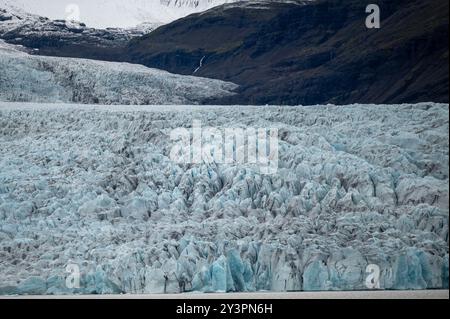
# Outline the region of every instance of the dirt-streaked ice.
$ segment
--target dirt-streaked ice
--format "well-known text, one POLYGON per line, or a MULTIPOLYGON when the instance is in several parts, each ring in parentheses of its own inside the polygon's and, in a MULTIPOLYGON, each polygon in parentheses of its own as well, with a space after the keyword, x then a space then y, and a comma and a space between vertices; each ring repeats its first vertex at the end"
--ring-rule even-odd
POLYGON ((0 294, 111 293, 156 293, 186 290, 202 291, 309 290, 366 289, 366 266, 373 263, 380 268, 380 289, 448 288, 448 118, 448 104, 319 106, 307 107, 115 107, 52 105, 29 105, 1 103, 0 108, 0 294), (170 131, 176 127, 190 127, 194 119, 201 120, 203 125, 221 128, 236 127, 274 127, 279 129, 279 169, 275 175, 261 175, 253 165, 178 165, 170 160, 170 131), (68 290, 65 281, 67 264, 77 264, 81 272, 81 288, 68 290))

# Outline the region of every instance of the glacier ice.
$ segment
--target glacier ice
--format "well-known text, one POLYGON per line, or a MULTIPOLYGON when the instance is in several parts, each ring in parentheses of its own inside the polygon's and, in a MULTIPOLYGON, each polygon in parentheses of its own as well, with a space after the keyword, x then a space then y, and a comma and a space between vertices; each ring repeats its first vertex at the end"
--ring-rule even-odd
POLYGON ((395 105, 368 105, 288 107, 198 106, 92 106, 51 104, 0 103, 0 294, 145 293, 160 293, 236 291, 351 290, 366 289, 367 265, 374 264, 380 268, 380 289, 415 289, 448 288, 448 105, 431 103, 395 105), (177 127, 189 128, 196 119, 206 125, 219 128, 255 126, 279 128, 279 169, 275 175, 263 175, 250 164, 176 164, 170 160, 170 131, 177 127), (80 288, 67 288, 65 281, 67 264, 78 264, 81 273, 80 288))
MULTIPOLYGON (((193 13, 201 12, 211 8, 226 3, 235 2, 238 0, 166 0, 162 1, 150 0, 111 0, 102 2, 86 0, 77 0, 77 4, 82 12, 82 19, 89 27, 106 28, 111 27, 130 28, 144 22, 159 23, 167 23, 183 17, 193 13)), ((72 1, 64 1, 58 7, 50 0, 42 0, 38 3, 34 1, 18 0, 0 0, 0 5, 6 6, 7 5, 17 7, 25 11, 54 19, 65 19, 67 14, 64 10, 72 1)))
POLYGON ((57 102, 91 104, 187 104, 200 104, 210 98, 231 95, 233 90, 238 87, 234 84, 217 80, 197 77, 177 75, 164 71, 145 67, 141 65, 70 58, 36 56, 28 54, 25 49, 18 46, 8 44, 0 39, 0 101, 23 102, 45 102, 50 103, 57 102))

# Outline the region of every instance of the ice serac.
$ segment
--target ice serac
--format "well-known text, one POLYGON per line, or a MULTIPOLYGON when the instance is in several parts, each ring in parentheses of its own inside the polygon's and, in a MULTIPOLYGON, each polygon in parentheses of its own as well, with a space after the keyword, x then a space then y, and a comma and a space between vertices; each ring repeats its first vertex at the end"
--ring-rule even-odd
POLYGON ((261 291, 285 291, 358 290, 367 289, 367 279, 374 267, 379 269, 379 285, 381 289, 421 289, 448 288, 448 152, 449 106, 445 104, 364 105, 295 107, 217 107, 195 106, 161 107, 115 106, 105 107, 0 103, 0 294, 150 293, 261 291), (277 173, 270 175, 262 174, 257 166, 242 163, 228 164, 213 163, 192 165, 176 164, 169 157, 171 148, 170 133, 173 128, 191 128, 194 120, 219 129, 257 127, 279 129, 279 163, 277 173), (81 275, 79 288, 67 288, 65 281, 68 264, 78 265, 81 275))
POLYGON ((210 97, 230 95, 237 86, 231 83, 210 79, 176 75, 167 72, 138 65, 79 59, 35 56, 28 54, 25 48, 8 44, 0 40, 0 101, 85 103, 90 104, 175 104, 200 104, 210 97))

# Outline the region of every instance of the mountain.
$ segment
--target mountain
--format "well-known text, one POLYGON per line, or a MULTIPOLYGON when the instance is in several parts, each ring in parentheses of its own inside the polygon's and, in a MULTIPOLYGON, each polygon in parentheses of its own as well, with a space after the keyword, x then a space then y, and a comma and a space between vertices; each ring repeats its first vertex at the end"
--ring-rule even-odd
POLYGON ((175 75, 164 71, 152 69, 139 65, 89 60, 54 57, 33 56, 28 54, 25 49, 5 43, 0 40, 0 101, 23 102, 54 102, 98 104, 199 104, 211 97, 229 95, 236 85, 222 81, 189 76, 175 75))
POLYGON ((78 18, 89 27, 102 28, 112 27, 131 28, 143 23, 153 23, 160 24, 167 23, 195 12, 200 12, 224 3, 237 1, 235 0, 78 0, 75 2, 71 0, 3 0, 1 1, 11 3, 27 12, 58 20, 65 20, 69 17, 74 17, 78 18))
MULTIPOLYGON (((379 1, 382 14, 380 29, 366 29, 365 22, 367 16, 365 4, 357 0, 315 1, 260 1, 228 3, 182 18, 153 30, 153 25, 144 24, 137 28, 127 30, 118 28, 98 29, 90 28, 82 23, 53 20, 22 12, 18 13, 0 5, 0 39, 32 49, 34 54, 93 59, 141 64, 179 74, 200 76, 234 82, 240 86, 237 95, 205 101, 212 104, 290 104, 409 103, 427 101, 448 102, 448 44, 448 4, 447 0, 379 1)), ((166 2, 166 6, 189 8, 197 2, 166 2)))
POLYGON ((73 21, 57 20, 52 20, 48 18, 33 14, 21 9, 5 0, 0 0, 0 38, 11 44, 22 45, 33 50, 34 54, 53 56, 72 57, 76 57, 111 61, 112 60, 121 60, 117 58, 119 52, 126 47, 128 43, 133 37, 140 36, 147 32, 150 32, 156 26, 145 24, 132 29, 123 29, 117 28, 99 29, 89 28, 83 23, 73 21))
POLYGON ((121 0, 109 1, 78 1, 80 20, 86 18, 88 22, 97 21, 89 24, 104 28, 92 28, 82 22, 65 20, 69 17, 65 10, 65 2, 49 0, 43 1, 0 0, 0 38, 11 44, 22 45, 34 50, 34 54, 53 56, 83 58, 111 61, 122 61, 127 60, 123 52, 130 40, 135 37, 141 36, 174 19, 190 13, 200 11, 221 3, 234 1, 228 0, 157 1, 150 0, 144 1, 129 1, 125 2, 121 0), (110 26, 123 26, 120 28, 114 28, 110 26), (139 17, 133 18, 134 13, 139 17), (158 19, 151 15, 156 15, 158 19))
POLYGON ((239 103, 249 104, 388 103, 419 102, 424 101, 448 102, 448 34, 448 19, 449 4, 447 0, 420 1, 416 0, 378 1, 382 14, 381 29, 367 29, 365 25, 367 4, 357 0, 320 1, 259 1, 223 5, 199 14, 194 14, 161 27, 145 36, 132 39, 123 59, 180 74, 192 74, 231 81, 241 86, 238 95, 209 102, 230 104, 239 103))

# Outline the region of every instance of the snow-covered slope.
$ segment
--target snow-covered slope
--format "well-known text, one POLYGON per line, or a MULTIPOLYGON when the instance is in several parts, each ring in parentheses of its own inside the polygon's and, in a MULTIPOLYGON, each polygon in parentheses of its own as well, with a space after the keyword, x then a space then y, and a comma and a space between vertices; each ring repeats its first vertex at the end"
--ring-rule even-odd
POLYGON ((101 28, 112 27, 120 27, 125 28, 134 27, 142 23, 167 23, 192 13, 204 11, 210 8, 224 3, 237 1, 235 0, 79 0, 75 1, 69 0, 0 0, 0 8, 3 3, 9 3, 28 12, 53 19, 60 19, 69 20, 75 18, 91 27, 101 28), (75 3, 78 7, 71 5, 75 3))
POLYGON ((120 56, 122 52, 127 46, 131 39, 147 33, 157 28, 160 24, 148 23, 144 23, 133 28, 125 29, 118 28, 98 29, 91 28, 80 22, 63 20, 52 20, 48 18, 28 13, 21 9, 7 3, 3 0, 0 0, 0 39, 12 44, 21 45, 33 49, 33 53, 47 56, 78 57, 98 60, 115 61, 121 61, 120 56))
POLYGON ((206 99, 229 94, 232 89, 236 88, 235 84, 210 79, 176 75, 161 70, 151 69, 138 65, 87 60, 51 57, 33 56, 19 50, 17 46, 13 46, 0 41, 0 101, 52 102, 67 102, 113 104, 167 104, 200 103, 206 99))
POLYGON ((366 289, 367 266, 372 263, 380 268, 380 289, 418 289, 448 287, 448 194, 449 190, 448 153, 449 106, 445 104, 320 106, 304 107, 200 107, 178 106, 171 108, 66 106, 6 104, 0 105, 0 293, 147 293, 179 290, 214 291, 366 289), (263 175, 252 165, 241 164, 179 165, 169 159, 171 144, 169 134, 174 127, 191 127, 193 120, 202 120, 202 126, 212 126, 221 129, 231 127, 279 128, 279 171, 273 175, 263 175), (80 289, 68 289, 65 281, 66 265, 79 266, 81 277, 80 289))

